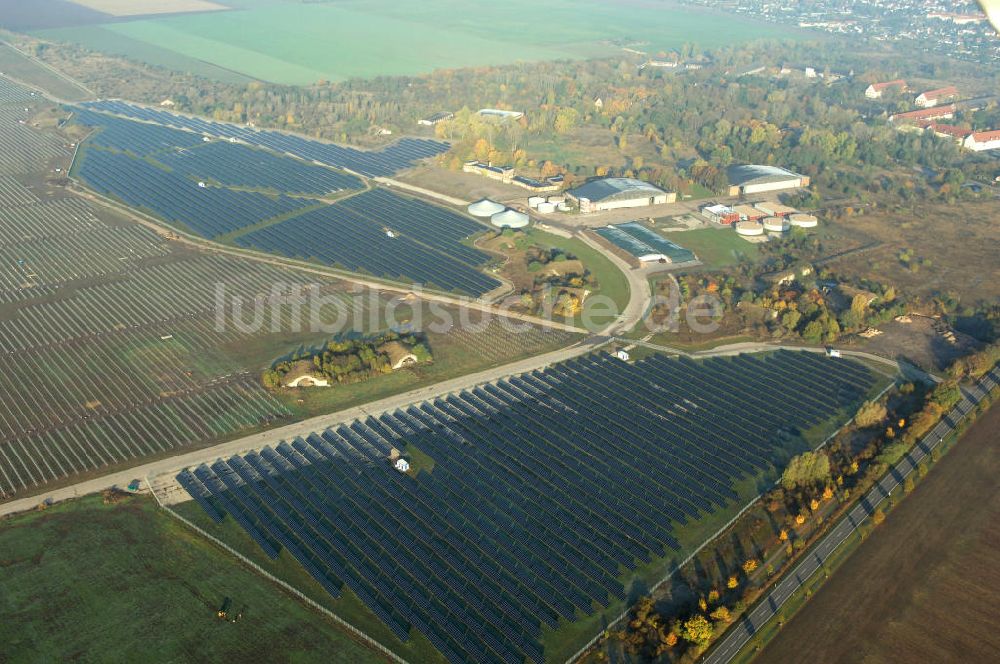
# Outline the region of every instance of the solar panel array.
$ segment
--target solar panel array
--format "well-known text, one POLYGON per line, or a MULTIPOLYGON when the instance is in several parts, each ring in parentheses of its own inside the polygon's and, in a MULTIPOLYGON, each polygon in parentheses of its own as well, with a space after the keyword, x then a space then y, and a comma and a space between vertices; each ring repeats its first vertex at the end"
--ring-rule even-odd
POLYGON ((483 230, 481 224, 450 210, 375 188, 324 208, 316 209, 238 237, 237 244, 301 259, 317 259, 325 263, 354 271, 363 271, 378 277, 417 282, 444 290, 454 290, 479 295, 500 286, 500 282, 475 268, 490 259, 487 254, 461 243, 463 239, 483 230))
POLYGON ((228 186, 276 190, 280 192, 306 194, 319 196, 342 191, 362 189, 364 185, 360 179, 352 175, 287 157, 280 157, 270 152, 237 144, 214 141, 192 149, 173 150, 155 155, 155 159, 177 173, 201 180, 210 180, 228 186))
POLYGON ((765 357, 742 356, 698 362, 654 356, 630 365, 605 354, 588 356, 314 434, 182 472, 177 479, 214 520, 230 514, 271 558, 286 548, 333 597, 349 588, 403 640, 414 630, 424 633, 450 662, 543 660, 540 630, 625 596, 622 573, 677 549, 676 528, 732 502, 735 481, 756 475, 785 453, 781 430, 810 427, 863 398, 876 380, 864 365, 810 353, 781 351, 765 357), (396 472, 387 461, 393 448, 406 452, 413 446, 434 459, 434 469, 412 475, 396 472))
POLYGON ((413 166, 420 160, 446 152, 450 148, 446 142, 424 139, 402 139, 380 150, 369 151, 322 142, 271 130, 258 130, 234 124, 213 121, 140 106, 126 102, 114 100, 103 100, 80 105, 89 109, 157 123, 164 126, 189 130, 204 135, 222 138, 233 138, 248 144, 296 156, 338 168, 344 168, 368 177, 391 176, 399 171, 413 166))
POLYGON ((198 234, 211 239, 293 211, 316 204, 315 201, 279 195, 271 196, 261 193, 206 186, 177 172, 169 172, 142 159, 122 153, 101 149, 89 149, 83 157, 77 174, 91 187, 99 192, 113 196, 134 207, 147 210, 170 222, 182 224, 198 234))

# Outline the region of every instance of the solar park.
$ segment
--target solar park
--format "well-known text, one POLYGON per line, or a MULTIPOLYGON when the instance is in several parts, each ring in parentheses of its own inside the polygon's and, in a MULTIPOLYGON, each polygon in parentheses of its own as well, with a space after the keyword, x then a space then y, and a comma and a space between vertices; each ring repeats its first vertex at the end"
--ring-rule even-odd
POLYGON ((378 151, 369 151, 322 142, 271 130, 259 130, 243 126, 191 117, 116 100, 104 100, 84 103, 81 107, 169 127, 186 130, 201 135, 224 139, 234 139, 250 145, 271 150, 279 154, 290 154, 331 167, 344 169, 369 177, 387 177, 414 165, 420 160, 446 152, 450 148, 446 142, 424 139, 402 139, 378 151))
POLYGON ((735 483, 771 472, 806 445, 794 434, 829 420, 862 400, 877 380, 862 364, 805 352, 778 351, 773 354, 692 361, 653 355, 629 365, 607 354, 590 355, 430 401, 337 426, 270 447, 185 470, 176 478, 213 520, 230 516, 273 559, 285 548, 331 596, 352 592, 402 640, 419 631, 451 662, 545 660, 540 634, 625 597, 625 583, 640 565, 678 553, 678 532, 686 525, 735 502, 735 483), (389 462, 396 450, 405 457, 418 451, 434 460, 433 469, 400 474, 389 462))
MULTIPOLYGON (((152 123, 165 112, 133 107, 154 115, 140 121, 88 110, 77 111, 76 121, 96 128, 74 166, 74 172, 93 189, 206 238, 219 239, 242 246, 398 281, 419 283, 443 290, 480 295, 499 286, 500 282, 476 269, 488 261, 488 255, 462 242, 485 228, 467 217, 438 206, 377 189, 361 193, 329 205, 317 197, 364 189, 364 182, 352 174, 281 153, 223 140, 210 140, 189 126, 182 130, 152 123)), ((247 129, 217 123, 208 123, 242 131, 222 138, 245 140, 247 129)), ((203 131, 205 122, 167 113, 167 117, 188 119, 203 131)), ((215 135, 227 133, 217 128, 215 135)))
POLYGON ((334 204, 307 212, 236 238, 237 244, 291 257, 316 260, 331 265, 393 279, 418 282, 445 290, 462 291, 477 295, 496 288, 500 282, 474 268, 490 259, 486 253, 460 243, 463 239, 482 231, 484 227, 469 218, 440 207, 375 189, 334 204))

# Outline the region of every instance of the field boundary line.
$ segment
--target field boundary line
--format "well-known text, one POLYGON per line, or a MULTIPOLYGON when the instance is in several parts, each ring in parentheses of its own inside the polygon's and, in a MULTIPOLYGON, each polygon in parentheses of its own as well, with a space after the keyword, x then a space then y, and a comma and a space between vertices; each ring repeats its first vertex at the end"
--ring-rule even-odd
POLYGON ((153 495, 159 507, 173 517, 197 533, 236 558, 243 564, 303 602, 310 607, 320 612, 369 646, 398 664, 410 664, 405 660, 370 636, 306 595, 290 584, 278 578, 241 553, 168 507, 161 502, 147 475, 144 479, 149 490, 153 495))
MULTIPOLYGON (((46 70, 88 94, 93 97, 99 96, 92 90, 79 81, 49 64, 21 50, 5 39, 2 43, 29 61, 46 70)), ((52 99, 60 103, 75 103, 60 99, 44 88, 26 83, 8 75, 3 75, 20 84, 35 90, 52 99)))

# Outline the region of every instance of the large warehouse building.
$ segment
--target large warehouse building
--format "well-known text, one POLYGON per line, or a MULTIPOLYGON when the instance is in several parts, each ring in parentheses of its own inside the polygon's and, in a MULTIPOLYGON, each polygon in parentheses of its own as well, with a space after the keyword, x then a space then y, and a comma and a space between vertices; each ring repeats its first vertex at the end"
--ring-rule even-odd
POLYGON ((807 176, 801 175, 780 167, 765 165, 736 165, 727 168, 727 176, 730 183, 729 196, 736 196, 804 187, 808 186, 810 181, 807 176))
POLYGON ((588 213, 623 208, 639 207, 674 202, 676 198, 676 193, 669 193, 650 183, 632 178, 620 178, 613 177, 592 180, 565 193, 571 202, 579 207, 580 212, 588 213))

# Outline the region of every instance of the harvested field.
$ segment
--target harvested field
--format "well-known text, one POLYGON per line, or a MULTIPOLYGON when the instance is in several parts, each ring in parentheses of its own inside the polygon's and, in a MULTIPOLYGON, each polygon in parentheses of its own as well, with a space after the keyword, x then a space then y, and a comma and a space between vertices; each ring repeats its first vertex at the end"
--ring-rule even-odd
POLYGON ((764 664, 798 662, 850 663, 911 662, 994 662, 1000 649, 1000 637, 995 627, 995 601, 990 589, 1000 584, 1000 487, 995 479, 1000 471, 1000 452, 995 435, 1000 423, 1000 408, 995 407, 968 431, 960 443, 939 462, 916 489, 858 549, 766 648, 756 661, 764 664))
POLYGON ((969 305, 979 301, 996 301, 1000 296, 1000 263, 996 258, 996 201, 959 202, 953 206, 931 205, 906 213, 875 212, 840 222, 840 226, 885 243, 872 251, 853 254, 829 262, 824 266, 836 272, 863 274, 872 279, 893 284, 907 293, 922 296, 932 296, 939 293, 953 293, 969 305), (900 257, 900 252, 907 248, 912 258, 909 268, 900 257))
POLYGON ((116 17, 120 17, 161 14, 186 13, 229 10, 226 6, 205 0, 72 0, 75 4, 116 17))

